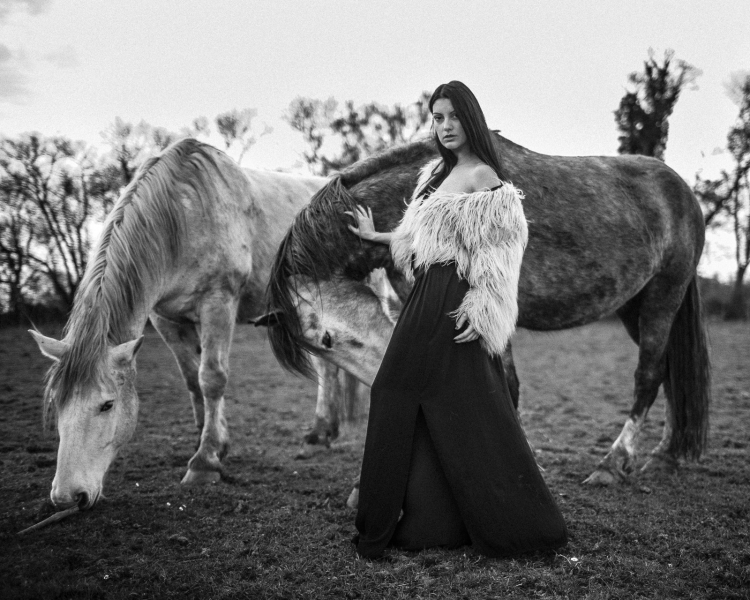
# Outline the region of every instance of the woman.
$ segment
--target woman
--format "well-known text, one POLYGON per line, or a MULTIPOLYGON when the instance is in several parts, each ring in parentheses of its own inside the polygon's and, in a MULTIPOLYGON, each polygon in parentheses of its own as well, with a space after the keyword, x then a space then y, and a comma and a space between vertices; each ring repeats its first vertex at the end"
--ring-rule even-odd
POLYGON ((518 277, 528 234, 519 192, 509 183, 502 183, 502 171, 480 106, 471 91, 459 81, 438 86, 429 102, 440 160, 425 169, 400 226, 392 233, 375 232, 371 212, 358 206, 352 231, 363 239, 390 244, 394 261, 414 282, 372 388, 370 412, 361 477, 355 541, 360 556, 378 558, 389 544, 413 551, 435 546, 456 547, 470 543, 485 556, 500 556, 560 547, 568 541, 564 520, 540 474, 514 410, 499 357, 516 325, 518 277))

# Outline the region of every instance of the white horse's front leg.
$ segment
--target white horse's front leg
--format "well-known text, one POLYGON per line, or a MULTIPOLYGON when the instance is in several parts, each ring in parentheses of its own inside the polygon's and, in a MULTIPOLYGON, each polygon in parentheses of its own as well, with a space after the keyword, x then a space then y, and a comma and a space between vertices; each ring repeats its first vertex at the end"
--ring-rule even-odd
POLYGON ((204 401, 199 379, 199 371, 201 356, 201 344, 196 325, 192 322, 178 323, 159 316, 153 312, 150 317, 152 323, 174 355, 187 386, 193 410, 195 423, 200 436, 202 432, 205 420, 204 411, 204 401))
POLYGON ((303 445, 297 454, 297 458, 308 458, 313 454, 317 446, 329 447, 331 441, 337 437, 339 432, 339 407, 342 391, 339 381, 339 367, 317 356, 311 356, 312 362, 317 374, 318 386, 314 426, 303 438, 303 445))
POLYGON ((183 484, 193 484, 212 483, 220 480, 222 467, 221 462, 228 450, 229 444, 228 428, 224 412, 224 393, 228 379, 229 365, 229 355, 236 315, 237 303, 232 299, 207 305, 201 310, 201 360, 199 372, 200 387, 204 398, 204 425, 198 450, 188 463, 188 470, 182 481, 183 484))

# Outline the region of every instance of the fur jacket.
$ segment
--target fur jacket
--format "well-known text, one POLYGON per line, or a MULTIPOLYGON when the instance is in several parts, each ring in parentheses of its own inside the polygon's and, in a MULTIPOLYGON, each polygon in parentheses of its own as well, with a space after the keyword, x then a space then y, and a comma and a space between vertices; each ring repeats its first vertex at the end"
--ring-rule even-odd
POLYGON ((528 236, 527 224, 522 205, 523 194, 508 182, 495 190, 470 193, 436 193, 424 198, 416 198, 416 192, 429 177, 434 162, 424 168, 413 197, 391 241, 391 250, 396 266, 405 273, 407 280, 414 281, 413 268, 438 263, 455 262, 459 277, 467 280, 470 287, 458 309, 449 315, 455 319, 465 315, 480 335, 483 348, 491 355, 501 354, 515 329, 518 312, 517 296, 521 263, 528 236))

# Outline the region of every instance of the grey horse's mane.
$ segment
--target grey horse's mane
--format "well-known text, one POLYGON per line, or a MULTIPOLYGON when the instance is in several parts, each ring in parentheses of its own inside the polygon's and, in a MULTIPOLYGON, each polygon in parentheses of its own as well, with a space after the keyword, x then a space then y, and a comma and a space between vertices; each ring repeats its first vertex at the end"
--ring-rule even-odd
POLYGON ((419 168, 437 154, 434 143, 430 138, 383 151, 359 162, 334 175, 331 180, 313 196, 309 204, 298 213, 279 247, 271 272, 266 294, 267 312, 277 311, 284 315, 284 322, 269 329, 269 337, 274 354, 283 366, 291 370, 311 375, 311 369, 307 353, 301 343, 301 326, 295 308, 296 290, 288 283, 293 275, 311 276, 314 281, 328 280, 341 271, 356 279, 363 279, 369 271, 368 266, 359 264, 353 258, 348 245, 337 241, 348 234, 344 211, 353 211, 358 203, 370 205, 380 200, 390 191, 383 181, 392 181, 394 190, 405 175, 415 182, 419 168))
POLYGON ((48 372, 44 396, 45 420, 53 406, 60 410, 73 396, 75 391, 101 381, 108 371, 106 364, 108 346, 128 342, 132 333, 128 328, 133 314, 141 305, 148 288, 158 282, 164 271, 174 265, 179 255, 186 228, 186 215, 181 199, 186 191, 192 189, 197 198, 211 198, 210 191, 215 188, 209 176, 219 172, 211 147, 192 139, 175 142, 159 156, 147 160, 124 191, 107 218, 104 229, 77 290, 71 315, 65 328, 64 339, 70 347, 48 372))
MULTIPOLYGON (((356 163, 335 174, 328 183, 313 196, 310 202, 296 216, 282 242, 272 272, 272 281, 281 267, 293 261, 295 273, 283 273, 284 278, 292 274, 314 275, 316 279, 327 279, 336 271, 347 266, 348 254, 339 252, 346 249, 345 245, 331 244, 329 235, 337 234, 346 229, 344 225, 345 220, 342 214, 344 210, 353 210, 358 202, 367 203, 380 198, 368 198, 368 179, 391 177, 394 171, 414 171, 420 165, 436 154, 434 141, 427 139, 383 151, 356 163)), ((380 186, 376 193, 382 196, 384 190, 380 186)))

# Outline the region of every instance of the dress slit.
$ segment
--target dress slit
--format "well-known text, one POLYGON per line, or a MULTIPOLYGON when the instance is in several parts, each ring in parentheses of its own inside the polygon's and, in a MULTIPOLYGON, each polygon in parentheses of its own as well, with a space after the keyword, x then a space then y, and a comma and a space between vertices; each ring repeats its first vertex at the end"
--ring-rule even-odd
POLYGON ((403 516, 398 523, 391 541, 391 545, 407 550, 421 550, 425 548, 440 546, 450 548, 455 548, 470 544, 471 539, 465 526, 459 508, 443 470, 437 451, 430 435, 423 411, 420 406, 416 420, 410 462, 409 477, 403 503, 403 516))

